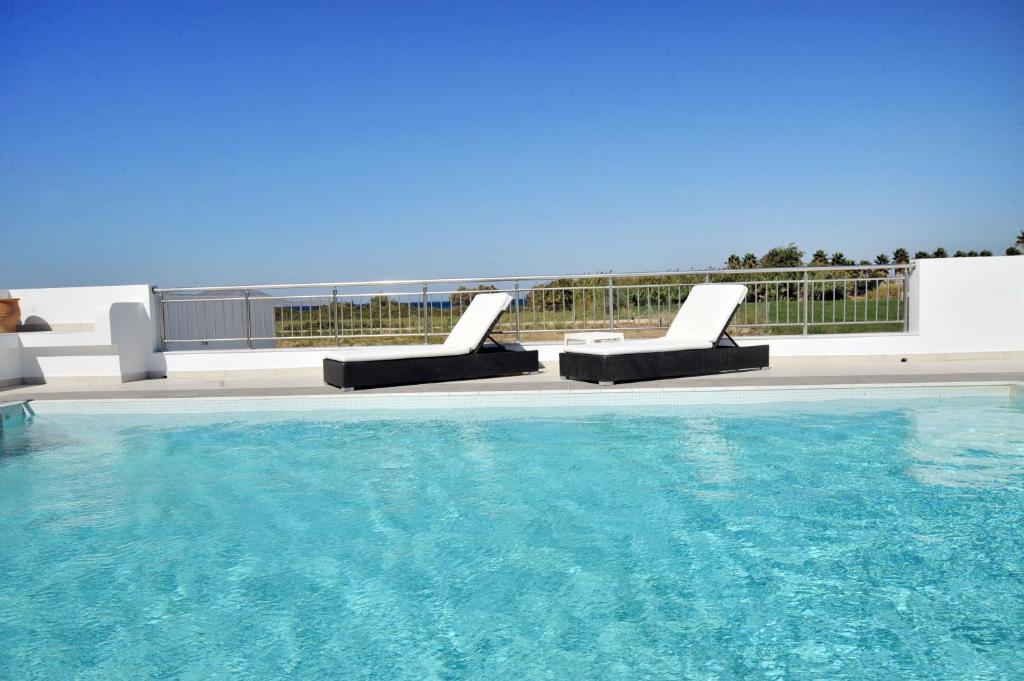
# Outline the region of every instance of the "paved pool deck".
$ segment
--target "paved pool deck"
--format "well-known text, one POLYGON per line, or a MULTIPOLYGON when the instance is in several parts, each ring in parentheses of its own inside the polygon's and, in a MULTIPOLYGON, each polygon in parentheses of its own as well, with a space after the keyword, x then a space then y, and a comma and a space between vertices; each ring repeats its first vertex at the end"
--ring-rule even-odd
POLYGON ((913 360, 903 363, 894 360, 839 362, 788 362, 783 366, 757 371, 620 384, 608 387, 560 379, 557 364, 549 364, 538 374, 499 378, 374 389, 345 393, 322 383, 319 372, 307 370, 260 376, 228 376, 213 378, 163 378, 116 384, 88 385, 22 385, 0 389, 0 402, 28 400, 186 398, 343 394, 518 391, 572 391, 637 387, 648 388, 673 388, 815 386, 884 384, 1024 382, 1024 359, 980 359, 976 360, 913 360))

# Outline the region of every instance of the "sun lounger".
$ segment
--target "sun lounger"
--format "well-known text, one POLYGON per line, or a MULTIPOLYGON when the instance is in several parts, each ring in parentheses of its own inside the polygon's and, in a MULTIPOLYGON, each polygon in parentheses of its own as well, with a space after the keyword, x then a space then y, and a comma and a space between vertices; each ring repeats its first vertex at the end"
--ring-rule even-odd
POLYGON ((721 372, 765 368, 769 362, 768 345, 740 346, 725 332, 747 292, 746 286, 735 284, 704 284, 693 287, 664 337, 567 346, 559 356, 560 374, 566 378, 609 385, 619 382, 714 374, 721 372))
POLYGON ((493 340, 490 334, 502 314, 510 305, 512 297, 504 293, 488 293, 475 296, 443 344, 428 345, 370 346, 347 348, 329 354, 324 361, 324 379, 326 383, 347 390, 363 388, 484 378, 536 372, 539 368, 537 351, 512 350, 493 340), (488 338, 495 344, 485 345, 488 338))

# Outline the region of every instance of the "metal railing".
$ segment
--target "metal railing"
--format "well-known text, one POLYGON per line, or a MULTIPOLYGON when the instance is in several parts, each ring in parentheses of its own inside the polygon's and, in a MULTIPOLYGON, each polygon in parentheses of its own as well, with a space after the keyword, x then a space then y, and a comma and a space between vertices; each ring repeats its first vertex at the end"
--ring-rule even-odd
POLYGON ((563 333, 586 330, 614 330, 638 337, 662 334, 693 286, 702 283, 743 283, 750 289, 730 327, 731 334, 758 335, 906 331, 908 320, 908 280, 914 264, 722 270, 584 275, 543 275, 454 279, 404 280, 170 288, 153 289, 159 299, 161 339, 166 349, 213 347, 287 347, 385 342, 429 342, 443 338, 458 320, 475 293, 494 290, 508 292, 514 300, 494 331, 517 341, 558 340, 563 333))

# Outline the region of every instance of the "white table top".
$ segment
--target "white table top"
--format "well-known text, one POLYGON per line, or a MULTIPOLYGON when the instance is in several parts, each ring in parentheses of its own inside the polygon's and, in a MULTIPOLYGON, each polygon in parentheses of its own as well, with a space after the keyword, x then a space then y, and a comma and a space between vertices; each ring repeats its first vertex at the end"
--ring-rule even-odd
POLYGON ((568 345, 571 343, 579 343, 586 344, 621 341, 624 339, 624 334, 620 332, 592 331, 590 332, 578 332, 565 334, 564 339, 564 345, 568 345))

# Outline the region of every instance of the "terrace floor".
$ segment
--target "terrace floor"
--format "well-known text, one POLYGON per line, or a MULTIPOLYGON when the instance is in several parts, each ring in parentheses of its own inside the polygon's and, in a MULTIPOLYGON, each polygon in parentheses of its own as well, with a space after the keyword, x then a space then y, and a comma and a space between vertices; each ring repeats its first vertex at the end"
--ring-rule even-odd
MULTIPOLYGON (((817 361, 787 361, 785 365, 764 370, 688 378, 681 378, 603 386, 560 379, 556 364, 549 364, 538 374, 521 376, 365 390, 344 394, 349 395, 383 392, 477 392, 500 391, 572 391, 601 389, 648 388, 791 386, 987 382, 1024 382, 1024 359, 980 359, 976 360, 912 360, 906 363, 887 361, 863 361, 830 364, 817 361)), ((338 389, 323 384, 319 372, 306 370, 269 376, 242 376, 230 378, 186 378, 152 379, 127 383, 88 386, 58 385, 24 385, 0 389, 0 402, 27 400, 68 399, 125 399, 343 394, 338 389)))

